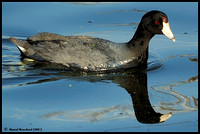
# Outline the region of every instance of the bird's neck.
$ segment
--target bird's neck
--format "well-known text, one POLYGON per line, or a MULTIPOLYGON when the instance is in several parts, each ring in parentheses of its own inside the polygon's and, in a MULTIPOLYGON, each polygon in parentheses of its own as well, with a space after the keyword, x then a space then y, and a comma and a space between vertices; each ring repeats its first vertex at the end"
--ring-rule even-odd
POLYGON ((147 29, 143 28, 142 25, 139 25, 136 31, 134 36, 133 37, 127 44, 128 48, 134 52, 134 56, 137 57, 137 61, 143 63, 147 62, 148 58, 148 49, 149 43, 151 39, 155 34, 150 33, 147 29))
POLYGON ((149 42, 151 39, 155 34, 153 34, 151 33, 140 24, 139 25, 132 39, 128 42, 128 46, 131 47, 142 47, 145 48, 143 49, 148 48, 149 42))

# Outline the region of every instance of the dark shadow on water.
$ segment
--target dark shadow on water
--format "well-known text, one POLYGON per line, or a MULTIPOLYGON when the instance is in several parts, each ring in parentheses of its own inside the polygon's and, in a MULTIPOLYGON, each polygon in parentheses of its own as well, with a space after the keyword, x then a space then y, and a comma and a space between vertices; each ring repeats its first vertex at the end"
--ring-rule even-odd
MULTIPOLYGON (((104 82, 108 80, 113 82, 114 83, 115 83, 126 90, 130 95, 132 99, 133 106, 135 113, 136 119, 141 123, 160 123, 165 121, 172 116, 172 113, 164 114, 159 113, 155 111, 152 107, 148 96, 147 81, 147 76, 146 71, 143 69, 148 67, 143 66, 143 68, 137 68, 125 70, 123 70, 120 72, 104 73, 86 72, 74 69, 68 70, 62 68, 62 66, 55 65, 51 64, 36 64, 32 63, 32 64, 25 63, 29 61, 23 61, 25 65, 27 68, 22 71, 18 70, 17 73, 22 72, 25 76, 13 78, 14 79, 22 79, 26 80, 30 78, 36 77, 37 81, 27 82, 23 84, 19 84, 18 86, 28 85, 33 84, 37 84, 47 82, 54 81, 62 79, 67 79, 79 81, 96 82, 104 82), (41 76, 52 76, 48 78, 41 76)), ((16 73, 14 68, 14 70, 11 70, 12 73, 16 73)), ((13 65, 8 65, 11 66, 13 65)))
POLYGON ((155 111, 154 110, 151 105, 148 95, 147 82, 147 75, 146 73, 142 73, 138 72, 140 73, 135 73, 122 77, 115 77, 113 80, 113 82, 117 83, 122 87, 127 90, 127 91, 131 96, 133 104, 134 112, 135 110, 135 115, 137 119, 140 123, 158 123, 166 121, 166 120, 172 116, 172 114, 171 112, 167 114, 162 114, 155 111))

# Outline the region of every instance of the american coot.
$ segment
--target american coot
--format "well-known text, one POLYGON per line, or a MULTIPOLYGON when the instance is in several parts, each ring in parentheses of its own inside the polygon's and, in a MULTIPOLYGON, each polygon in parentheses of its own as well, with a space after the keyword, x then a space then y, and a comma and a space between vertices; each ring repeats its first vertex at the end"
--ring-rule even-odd
POLYGON ((19 48, 22 57, 27 58, 33 59, 37 61, 48 62, 54 63, 61 64, 67 67, 78 68, 89 71, 96 71, 113 70, 121 68, 125 68, 134 67, 143 64, 147 64, 148 54, 148 47, 150 39, 156 34, 164 34, 173 41, 175 41, 174 36, 170 28, 167 15, 160 11, 153 10, 147 13, 143 16, 133 37, 129 42, 123 43, 116 43, 108 40, 87 36, 64 36, 52 33, 40 33, 34 36, 30 37, 25 41, 19 40, 12 37, 9 39, 19 48))

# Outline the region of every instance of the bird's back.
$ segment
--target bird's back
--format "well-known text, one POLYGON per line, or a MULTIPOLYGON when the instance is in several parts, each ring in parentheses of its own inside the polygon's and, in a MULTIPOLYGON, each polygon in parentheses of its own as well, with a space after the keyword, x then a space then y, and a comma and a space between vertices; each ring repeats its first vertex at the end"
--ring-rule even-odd
POLYGON ((116 60, 116 55, 117 55, 112 46, 113 46, 113 42, 106 40, 92 37, 88 36, 63 36, 55 34, 49 33, 40 33, 36 35, 28 38, 27 39, 27 40, 23 42, 19 40, 14 42, 10 40, 17 45, 19 49, 26 46, 25 50, 26 48, 28 51, 27 47, 31 49, 31 54, 28 54, 24 53, 26 58, 27 57, 35 60, 42 61, 48 61, 50 62, 62 64, 68 67, 76 67, 88 70, 101 70, 109 68, 113 68, 112 67, 111 63, 114 63, 117 59, 116 60))

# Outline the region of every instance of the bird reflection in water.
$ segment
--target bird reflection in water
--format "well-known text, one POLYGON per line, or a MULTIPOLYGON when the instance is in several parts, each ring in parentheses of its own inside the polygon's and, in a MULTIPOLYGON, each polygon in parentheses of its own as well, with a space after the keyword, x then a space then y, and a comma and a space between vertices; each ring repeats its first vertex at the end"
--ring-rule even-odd
MULTIPOLYGON (((62 76, 66 76, 72 80, 84 81, 95 82, 100 82, 106 80, 110 80, 126 90, 130 95, 132 99, 133 106, 135 113, 136 119, 141 123, 160 123, 165 121, 171 117, 172 116, 172 112, 166 114, 162 114, 158 112, 155 111, 152 107, 148 96, 147 81, 147 76, 146 72, 137 71, 129 70, 123 70, 123 74, 122 72, 116 73, 98 74, 94 74, 83 72, 81 73, 77 71, 70 71, 63 73, 57 75, 62 76)), ((70 111, 62 112, 58 112, 48 113, 39 117, 42 119, 50 119, 61 118, 61 117, 65 118, 70 118, 69 121, 73 118, 83 118, 92 119, 89 121, 100 120, 103 118, 105 119, 106 114, 107 114, 113 110, 113 106, 110 110, 105 110, 104 108, 103 113, 100 109, 100 111, 96 111, 91 114, 91 111, 88 110, 86 115, 85 111, 81 113, 80 110, 77 114, 77 111, 69 112, 70 111), (87 117, 90 116, 95 116, 95 115, 99 117, 87 117), (82 117, 81 114, 85 114, 82 117), (94 113, 98 113, 99 114, 94 114, 94 113), (72 113, 73 113, 73 117, 72 117, 72 113)), ((48 79, 50 80, 45 80, 39 82, 51 81, 56 79, 48 79)), ((36 84, 37 82, 35 83, 28 83, 31 84, 36 84)), ((69 120, 67 119, 65 120, 67 121, 69 120)))
POLYGON ((114 80, 114 82, 119 84, 122 87, 127 90, 127 92, 131 95, 133 106, 137 120, 141 123, 158 123, 166 121, 166 120, 172 116, 172 113, 162 114, 155 111, 154 110, 151 105, 148 95, 147 86, 147 74, 145 73, 135 73, 122 77, 124 78, 116 77, 114 80))
MULTIPOLYGON (((30 82, 29 82, 17 85, 19 86, 36 84, 47 82, 54 81, 62 79, 66 79, 82 81, 95 82, 102 82, 106 80, 109 80, 123 88, 129 93, 132 99, 133 106, 135 113, 136 119, 141 123, 160 123, 165 121, 172 116, 172 112, 166 114, 162 114, 158 112, 155 111, 152 107, 148 96, 147 81, 147 75, 145 71, 141 71, 148 67, 146 66, 140 67, 132 69, 125 70, 121 70, 121 72, 109 73, 102 73, 98 74, 89 72, 84 72, 76 70, 64 70, 64 72, 62 66, 57 67, 59 66, 58 65, 54 66, 54 64, 50 64, 44 65, 44 63, 30 64, 29 62, 29 66, 27 70, 26 69, 21 72, 27 71, 26 72, 33 70, 31 69, 36 70, 36 74, 32 74, 30 77, 41 75, 45 75, 45 71, 47 76, 52 75, 50 76, 55 75, 55 77, 41 79, 30 82)), ((63 112, 56 111, 54 112, 45 114, 39 117, 42 119, 54 119, 58 117, 59 115, 59 118, 67 118, 65 117, 71 118, 71 112, 69 116, 69 111, 63 112)), ((89 117, 91 120, 91 118, 95 118, 95 120, 100 120, 107 117, 106 114, 107 114, 112 111, 118 107, 114 107, 116 108, 111 107, 112 110, 103 110, 104 112, 103 113, 100 109, 98 112, 94 112, 100 114, 97 114, 98 118, 96 117, 89 117), (101 114, 100 119, 99 117, 101 114)), ((73 115, 73 119, 74 118, 80 117, 80 111, 77 115, 79 115, 79 116, 73 115)), ((94 116, 94 114, 89 114, 91 115, 86 114, 89 116, 94 116)), ((27 66, 27 61, 21 61, 24 62, 27 66)), ((74 111, 73 113, 77 113, 77 110, 76 112, 74 111)), ((130 116, 130 113, 126 115, 130 116)), ((87 118, 86 117, 84 114, 84 118, 87 118)), ((15 71, 17 70, 12 70, 15 71)))

